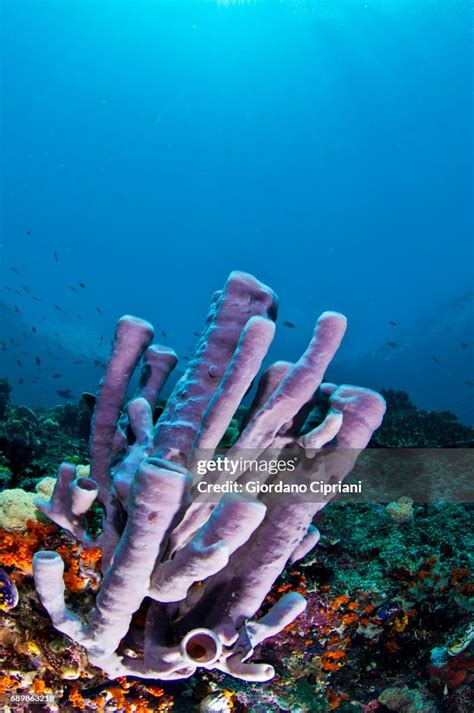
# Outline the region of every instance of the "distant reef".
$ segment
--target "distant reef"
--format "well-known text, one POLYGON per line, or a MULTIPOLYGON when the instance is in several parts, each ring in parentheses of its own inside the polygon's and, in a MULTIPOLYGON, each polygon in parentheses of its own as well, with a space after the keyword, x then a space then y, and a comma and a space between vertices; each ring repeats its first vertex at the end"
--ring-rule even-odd
MULTIPOLYGON (((56 476, 57 467, 61 462, 88 463, 88 443, 94 399, 93 395, 84 393, 77 403, 69 403, 51 408, 31 408, 11 402, 11 387, 7 378, 0 378, 0 488, 11 487, 22 487, 30 489, 45 476, 56 476)), ((439 411, 419 409, 412 401, 407 391, 388 389, 380 390, 387 403, 387 410, 382 425, 373 435, 369 447, 388 448, 474 448, 474 428, 460 423, 456 415, 448 410, 439 411)), ((223 447, 235 441, 245 417, 245 408, 240 407, 223 439, 223 447)), ((161 413, 164 403, 160 403, 156 409, 155 418, 161 413)))

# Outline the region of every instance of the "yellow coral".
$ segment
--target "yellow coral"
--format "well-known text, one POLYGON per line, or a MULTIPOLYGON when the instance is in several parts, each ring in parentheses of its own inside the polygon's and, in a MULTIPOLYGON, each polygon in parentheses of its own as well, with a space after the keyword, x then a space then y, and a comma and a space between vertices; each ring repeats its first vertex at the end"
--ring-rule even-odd
POLYGON ((90 466, 88 465, 77 465, 76 468, 76 477, 79 478, 88 478, 90 473, 90 466))
POLYGON ((20 488, 8 489, 0 492, 0 528, 10 532, 25 532, 27 529, 27 520, 37 520, 40 514, 35 504, 35 499, 49 500, 56 480, 48 477, 41 480, 36 487, 36 492, 27 492, 20 488))
POLYGON ((395 523, 399 525, 408 523, 413 519, 414 515, 413 504, 413 500, 407 497, 401 497, 396 501, 389 503, 386 507, 386 512, 395 523))
POLYGON ((54 488, 56 484, 56 478, 50 477, 44 477, 36 486, 37 497, 47 500, 51 498, 54 488))
POLYGON ((27 520, 36 519, 38 511, 34 503, 36 495, 35 493, 26 492, 18 487, 14 489, 7 489, 0 493, 0 528, 4 529, 10 532, 22 532, 26 530, 26 524, 27 520))

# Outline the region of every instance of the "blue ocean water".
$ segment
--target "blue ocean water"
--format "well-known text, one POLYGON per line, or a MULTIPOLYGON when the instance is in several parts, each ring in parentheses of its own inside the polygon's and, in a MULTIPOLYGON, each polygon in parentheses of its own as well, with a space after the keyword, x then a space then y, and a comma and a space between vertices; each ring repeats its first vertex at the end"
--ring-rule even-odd
POLYGON ((107 353, 116 318, 127 312, 152 320, 159 336, 185 357, 202 324, 211 294, 234 268, 251 272, 274 288, 280 298, 280 324, 271 357, 295 359, 304 348, 318 313, 331 307, 349 316, 349 333, 329 376, 378 388, 405 388, 421 408, 452 408, 464 422, 473 422, 474 362, 472 208, 472 6, 462 0, 346 0, 259 2, 104 0, 2 0, 1 9, 2 112, 1 319, 0 377, 11 378, 14 402, 48 406, 62 400, 57 390, 95 391, 107 353))

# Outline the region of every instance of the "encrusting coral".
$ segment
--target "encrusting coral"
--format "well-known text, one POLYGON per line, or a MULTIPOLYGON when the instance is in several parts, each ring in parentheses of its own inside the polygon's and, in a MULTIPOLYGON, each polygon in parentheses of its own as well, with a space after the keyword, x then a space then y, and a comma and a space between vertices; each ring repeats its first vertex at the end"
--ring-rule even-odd
MULTIPOLYGON (((325 502, 307 502, 299 498, 274 499, 265 495, 253 499, 235 492, 212 504, 199 496, 194 475, 200 455, 211 461, 237 409, 259 371, 275 332, 277 301, 273 291, 248 274, 232 272, 223 290, 215 295, 193 358, 155 425, 152 414, 161 388, 178 360, 170 348, 151 344, 153 329, 147 321, 125 316, 118 323, 112 352, 96 401, 90 444, 91 465, 89 477, 78 476, 75 466, 63 463, 50 501, 37 500, 37 508, 88 548, 102 548, 103 576, 93 610, 85 622, 67 608, 64 595, 64 560, 57 551, 38 551, 33 558, 34 586, 55 627, 86 648, 89 661, 114 678, 127 675, 165 680, 189 677, 199 668, 216 669, 248 681, 266 681, 275 674, 272 665, 247 662, 257 644, 285 629, 307 606, 304 596, 288 590, 261 619, 253 619, 286 563, 304 557, 317 542, 318 534, 311 522, 325 502), (93 540, 84 518, 97 500, 104 510, 102 533, 93 540), (122 414, 128 383, 143 356, 142 374, 137 393, 122 414)), ((342 340, 347 325, 344 315, 326 311, 318 320, 308 348, 296 363, 277 362, 264 371, 241 433, 226 455, 235 460, 250 450, 254 459, 277 453, 282 460, 289 448, 313 455, 319 477, 344 479, 383 418, 386 402, 375 392, 357 387, 321 383, 326 370, 342 340), (306 418, 316 402, 326 410, 324 420, 309 431, 304 428, 306 418), (314 453, 330 443, 326 458, 314 453)), ((237 472, 236 482, 245 483, 249 474, 237 472)))
POLYGON ((19 488, 7 489, 0 492, 0 528, 10 532, 22 532, 26 530, 28 521, 36 519, 41 515, 36 504, 38 497, 46 501, 51 497, 56 481, 54 478, 46 477, 36 484, 36 492, 29 492, 19 488))

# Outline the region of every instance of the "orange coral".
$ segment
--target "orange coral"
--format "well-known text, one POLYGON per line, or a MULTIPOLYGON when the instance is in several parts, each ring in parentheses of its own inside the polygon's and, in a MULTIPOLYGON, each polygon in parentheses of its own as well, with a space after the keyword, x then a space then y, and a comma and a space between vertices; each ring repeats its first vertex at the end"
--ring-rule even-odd
POLYGON ((428 570, 424 569, 420 569, 417 576, 420 581, 423 581, 431 576, 431 572, 428 570))
POLYGON ((147 686, 147 691, 153 696, 158 698, 163 696, 164 694, 164 689, 154 686, 147 686))
POLYGON ((330 705, 331 710, 335 710, 340 707, 341 703, 348 700, 348 696, 347 694, 335 692, 331 690, 328 690, 327 695, 327 699, 330 705))
POLYGON ((27 524, 28 530, 24 533, 13 533, 0 529, 0 564, 5 567, 13 567, 20 571, 21 574, 30 575, 32 572, 32 562, 33 556, 36 551, 45 547, 48 537, 56 530, 55 526, 37 521, 28 520, 27 524))
POLYGON ((335 610, 339 609, 342 606, 348 603, 350 598, 346 595, 342 595, 338 597, 332 602, 332 608, 335 610))
POLYGON ((77 552, 77 546, 63 545, 58 546, 56 550, 61 556, 64 561, 65 565, 64 581, 67 588, 73 592, 79 592, 85 589, 87 581, 81 576, 79 561, 75 555, 77 552))
POLYGON ((98 711, 98 713, 102 713, 103 710, 104 712, 106 701, 106 697, 101 695, 96 698, 92 699, 91 700, 95 707, 96 711, 98 711))
POLYGON ((132 699, 131 701, 127 702, 125 710, 126 710, 126 713, 150 713, 150 707, 148 702, 144 700, 140 699, 132 699))
POLYGON ((35 694, 39 696, 47 692, 50 692, 51 690, 42 679, 38 678, 37 678, 33 681, 32 686, 32 690, 35 694))
POLYGON ((86 703, 83 697, 79 691, 79 689, 77 685, 73 686, 72 685, 72 689, 69 694, 69 701, 73 707, 82 710, 86 708, 86 703))
POLYGON ((334 671, 339 669, 343 667, 347 661, 347 654, 341 650, 335 651, 329 651, 324 654, 321 660, 321 666, 323 670, 328 671, 334 671))
POLYGON ((357 623, 358 621, 358 615, 354 613, 349 613, 351 614, 347 614, 343 615, 342 620, 345 625, 352 625, 357 623))
POLYGON ((468 579, 470 573, 468 569, 457 567, 453 567, 451 574, 451 584, 454 585, 458 584, 468 579))
POLYGON ((102 553, 101 548, 97 547, 94 547, 86 550, 83 550, 80 554, 80 558, 85 566, 91 566, 96 567, 100 565, 102 553))
POLYGON ((19 684, 16 679, 9 675, 5 675, 0 678, 0 695, 12 690, 18 688, 19 684))

